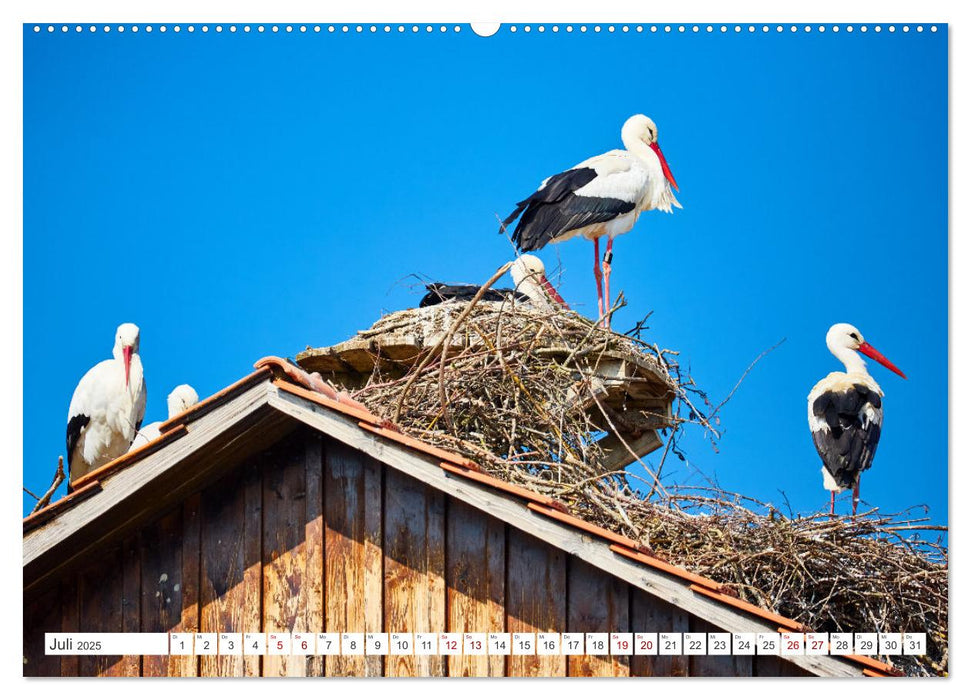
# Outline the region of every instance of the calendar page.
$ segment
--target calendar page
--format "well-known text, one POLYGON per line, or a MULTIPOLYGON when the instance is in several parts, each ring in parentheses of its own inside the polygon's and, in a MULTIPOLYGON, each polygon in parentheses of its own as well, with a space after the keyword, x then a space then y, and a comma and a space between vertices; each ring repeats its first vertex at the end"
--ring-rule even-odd
POLYGON ((23 17, 23 675, 33 677, 801 677, 939 677, 949 675, 948 346, 949 24, 911 8, 878 21, 775 21, 725 9, 672 21, 642 7, 567 22, 536 12, 525 21, 470 23, 447 13, 410 22, 397 10, 351 22, 314 7, 301 14, 266 6, 258 13, 123 15, 43 12, 23 17))

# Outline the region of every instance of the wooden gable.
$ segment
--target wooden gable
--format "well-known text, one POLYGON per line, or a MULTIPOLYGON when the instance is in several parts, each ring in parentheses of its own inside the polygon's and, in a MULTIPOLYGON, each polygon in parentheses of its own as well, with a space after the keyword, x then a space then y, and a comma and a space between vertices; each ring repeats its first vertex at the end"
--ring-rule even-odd
POLYGON ((582 533, 485 486, 442 470, 433 456, 411 452, 362 429, 355 418, 339 414, 268 381, 246 391, 189 427, 187 435, 161 451, 104 483, 104 490, 30 535, 33 540, 47 539, 46 547, 25 544, 25 571, 24 650, 26 675, 332 676, 799 675, 861 675, 858 665, 833 657, 597 656, 281 656, 58 657, 43 655, 44 631, 126 632, 344 632, 477 632, 776 631, 772 623, 739 614, 661 572, 653 572, 582 533), (220 410, 241 420, 222 422, 220 410), (55 563, 42 571, 35 562, 55 563))

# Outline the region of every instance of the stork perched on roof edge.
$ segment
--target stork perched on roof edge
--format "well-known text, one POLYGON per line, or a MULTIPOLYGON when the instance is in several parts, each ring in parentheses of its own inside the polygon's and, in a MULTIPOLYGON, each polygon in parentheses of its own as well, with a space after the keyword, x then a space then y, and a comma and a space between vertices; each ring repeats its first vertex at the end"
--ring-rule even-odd
POLYGON ((594 272, 597 286, 599 314, 609 328, 610 282, 613 238, 631 230, 642 212, 655 209, 670 213, 674 207, 682 208, 670 188, 678 186, 658 143, 658 128, 650 118, 638 113, 626 121, 620 134, 626 150, 615 150, 593 157, 543 181, 536 192, 518 203, 516 208, 502 223, 500 233, 519 217, 512 239, 520 251, 536 251, 551 242, 558 243, 578 235, 593 240, 595 257, 594 272), (606 235, 608 239, 601 272, 599 239, 606 235))
POLYGON ((859 497, 859 485, 862 472, 870 468, 880 436, 883 416, 882 390, 869 374, 860 353, 873 359, 905 379, 904 373, 864 340, 862 334, 851 324, 837 323, 830 328, 826 337, 826 344, 831 353, 844 364, 847 372, 832 372, 814 386, 808 397, 808 417, 814 443, 823 462, 822 474, 825 488, 831 491, 831 514, 835 513, 835 493, 853 488, 852 514, 856 514, 859 497))
POLYGON ((124 323, 117 328, 112 359, 99 362, 83 376, 73 394, 68 413, 67 439, 67 454, 69 473, 69 485, 82 476, 124 454, 128 449, 143 420, 147 396, 139 350, 139 329, 134 323, 124 323))

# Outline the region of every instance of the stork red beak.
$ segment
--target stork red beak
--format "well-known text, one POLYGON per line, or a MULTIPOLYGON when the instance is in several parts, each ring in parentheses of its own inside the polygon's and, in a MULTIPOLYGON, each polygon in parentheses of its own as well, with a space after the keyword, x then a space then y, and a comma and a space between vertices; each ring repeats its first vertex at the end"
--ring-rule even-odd
POLYGON ((132 352, 132 346, 126 346, 122 348, 125 367, 126 389, 129 387, 130 377, 130 367, 132 352))
POLYGON ((656 141, 649 144, 658 157, 661 165, 663 174, 668 181, 674 188, 677 192, 679 189, 674 177, 660 148, 659 144, 656 141))
POLYGON ((541 278, 541 284, 546 291, 550 296, 553 299, 565 309, 571 309, 544 275, 541 278))
POLYGON ((907 378, 905 374, 893 364, 884 356, 868 343, 864 342, 859 346, 858 351, 878 362, 888 369, 897 374, 905 379, 907 378))

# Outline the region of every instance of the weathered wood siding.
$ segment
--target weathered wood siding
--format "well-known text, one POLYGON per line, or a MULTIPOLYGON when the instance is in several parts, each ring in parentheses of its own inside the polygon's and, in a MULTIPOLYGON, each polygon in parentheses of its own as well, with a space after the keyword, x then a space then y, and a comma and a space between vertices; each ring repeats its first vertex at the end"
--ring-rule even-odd
POLYGON ((802 675, 801 670, 780 658, 668 656, 283 656, 51 657, 43 655, 43 634, 48 631, 239 632, 533 632, 718 631, 715 627, 572 556, 351 449, 309 430, 300 430, 268 450, 243 461, 235 470, 130 535, 83 568, 24 602, 24 671, 26 675, 329 676, 539 676, 802 675))

